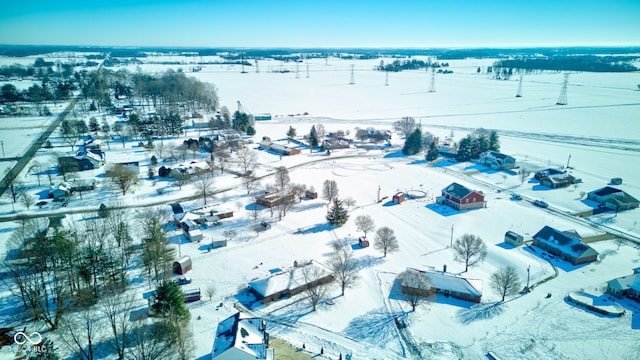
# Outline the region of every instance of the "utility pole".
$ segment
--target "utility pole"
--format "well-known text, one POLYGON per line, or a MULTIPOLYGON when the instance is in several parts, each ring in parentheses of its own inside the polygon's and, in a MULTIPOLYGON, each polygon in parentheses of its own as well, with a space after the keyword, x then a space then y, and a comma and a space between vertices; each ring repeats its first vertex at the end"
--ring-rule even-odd
POLYGON ((453 237, 454 226, 452 223, 451 228, 451 234, 450 243, 450 247, 452 247, 453 237))
POLYGON ((5 156, 4 145, 4 141, 0 140, 0 144, 2 148, 3 159, 5 156))
POLYGON ((530 273, 530 264, 527 269, 527 284, 525 290, 528 294, 529 291, 529 287, 530 273))
POLYGON ((566 169, 567 168, 569 168, 569 162, 571 158, 571 154, 570 153, 567 161, 566 169))
POLYGON ((377 201, 379 204, 380 200, 380 193, 381 189, 379 185, 378 190, 377 201))

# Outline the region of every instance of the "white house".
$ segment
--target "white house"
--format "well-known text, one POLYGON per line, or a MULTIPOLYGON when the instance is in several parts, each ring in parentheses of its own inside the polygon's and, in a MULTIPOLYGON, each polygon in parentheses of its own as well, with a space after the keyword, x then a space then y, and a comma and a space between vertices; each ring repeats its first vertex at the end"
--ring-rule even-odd
POLYGON ((266 322, 260 318, 241 318, 240 313, 237 313, 219 322, 216 333, 211 358, 213 360, 254 360, 259 359, 270 360, 274 360, 274 349, 268 348, 269 336, 266 330, 266 322))

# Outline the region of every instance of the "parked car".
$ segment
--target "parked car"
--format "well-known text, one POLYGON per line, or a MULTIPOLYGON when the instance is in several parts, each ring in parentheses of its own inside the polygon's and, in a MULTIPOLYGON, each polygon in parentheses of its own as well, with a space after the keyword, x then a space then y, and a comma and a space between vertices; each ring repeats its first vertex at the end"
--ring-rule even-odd
POLYGON ((180 277, 176 279, 175 278, 174 282, 179 285, 184 285, 189 284, 193 281, 188 277, 180 277))
POLYGON ((41 208, 46 205, 49 204, 45 201, 40 201, 35 204, 35 205, 39 207, 40 208, 41 208))
POLYGON ((511 195, 511 199, 514 200, 522 200, 522 196, 516 193, 514 193, 511 195))
POLYGON ((543 208, 547 208, 549 205, 548 203, 542 200, 536 200, 532 203, 536 206, 543 208))

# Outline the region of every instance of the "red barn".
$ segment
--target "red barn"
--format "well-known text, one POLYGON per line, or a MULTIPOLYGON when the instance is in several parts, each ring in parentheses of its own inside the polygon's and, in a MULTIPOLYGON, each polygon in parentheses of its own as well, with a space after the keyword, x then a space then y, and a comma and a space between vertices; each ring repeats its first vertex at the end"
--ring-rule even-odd
POLYGON ((481 208, 485 206, 484 195, 482 192, 473 190, 454 182, 442 190, 443 203, 457 210, 463 210, 481 208))

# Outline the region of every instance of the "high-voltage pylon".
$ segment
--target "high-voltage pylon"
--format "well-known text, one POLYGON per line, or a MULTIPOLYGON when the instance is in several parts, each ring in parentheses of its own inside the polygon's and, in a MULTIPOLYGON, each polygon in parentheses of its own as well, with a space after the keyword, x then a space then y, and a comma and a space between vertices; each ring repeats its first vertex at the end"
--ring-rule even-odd
POLYGON ((351 70, 350 83, 348 84, 353 85, 355 84, 355 82, 354 67, 353 63, 351 66, 351 70))
POLYGON ((389 84, 389 72, 387 71, 385 71, 385 84, 383 85, 388 86, 389 84))
POLYGON ((520 75, 519 83, 517 92, 516 97, 522 97, 522 83, 523 77, 524 76, 520 75))
POLYGON ((436 91, 435 84, 435 67, 432 67, 431 81, 430 83, 429 92, 434 92, 436 91))
POLYGON ((299 64, 296 60, 295 78, 298 79, 300 78, 299 71, 299 64))
POLYGON ((255 61, 256 73, 259 73, 259 63, 257 59, 255 61))
POLYGON ((567 92, 568 80, 569 74, 565 72, 564 77, 564 82, 563 80, 561 91, 558 99, 556 105, 567 105, 568 103, 567 96, 567 92))
POLYGON ((307 59, 306 66, 306 78, 307 78, 311 77, 309 75, 309 64, 307 59))

